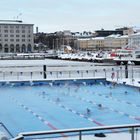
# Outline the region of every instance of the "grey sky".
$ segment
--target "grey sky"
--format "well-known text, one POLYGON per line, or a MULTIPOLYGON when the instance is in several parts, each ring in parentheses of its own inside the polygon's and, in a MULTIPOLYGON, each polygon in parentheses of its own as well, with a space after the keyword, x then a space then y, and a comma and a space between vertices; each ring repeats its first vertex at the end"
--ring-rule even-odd
POLYGON ((94 30, 103 28, 107 29, 111 29, 116 28, 120 26, 139 26, 140 24, 139 11, 140 4, 140 0, 0 0, 0 12, 1 17, 0 19, 16 19, 17 17, 28 23, 33 23, 34 25, 39 27, 39 31, 49 32, 53 32, 61 30, 82 31, 86 30, 89 31, 94 31, 94 30), (21 13, 23 14, 19 16, 20 12, 21 13))

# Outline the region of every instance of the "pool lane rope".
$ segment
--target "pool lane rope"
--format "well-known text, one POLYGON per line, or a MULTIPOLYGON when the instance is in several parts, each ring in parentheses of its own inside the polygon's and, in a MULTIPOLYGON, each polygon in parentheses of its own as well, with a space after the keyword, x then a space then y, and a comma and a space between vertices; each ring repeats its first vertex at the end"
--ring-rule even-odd
MULTIPOLYGON (((105 126, 105 124, 103 124, 92 118, 90 118, 86 113, 86 115, 79 112, 73 109, 63 105, 62 104, 50 99, 46 97, 43 96, 41 97, 51 103, 55 104, 64 109, 78 116, 80 116, 80 117, 85 119, 97 125, 98 126, 105 126)), ((120 132, 117 130, 113 130, 115 129, 111 130, 113 132, 120 132)))
POLYGON ((140 107, 140 105, 135 104, 127 101, 118 99, 108 95, 104 95, 99 93, 93 92, 95 93, 90 93, 93 94, 104 97, 104 98, 108 98, 109 100, 109 98, 120 103, 124 103, 135 107, 140 107))
MULTIPOLYGON (((137 117, 121 111, 119 111, 110 107, 105 106, 101 106, 104 108, 116 113, 130 118, 130 119, 134 119, 135 120, 140 121, 140 117, 137 117)), ((94 101, 89 100, 81 97, 77 95, 75 95, 68 93, 62 93, 64 94, 78 99, 82 101, 90 103, 95 105, 98 106, 98 104, 94 101)))
MULTIPOLYGON (((53 130, 58 130, 58 128, 57 128, 51 124, 51 123, 44 119, 38 114, 33 111, 28 107, 21 103, 15 98, 14 97, 10 97, 16 104, 22 107, 22 108, 30 113, 37 118, 46 125, 53 130)), ((67 137, 65 134, 61 133, 61 134, 63 137, 67 137)))
POLYGON ((83 118, 88 120, 93 123, 94 123, 99 126, 104 126, 106 125, 102 124, 96 120, 91 118, 90 117, 75 110, 71 108, 67 107, 60 103, 50 99, 45 96, 42 96, 38 95, 41 97, 44 99, 45 99, 49 102, 55 104, 64 109, 77 115, 83 118))

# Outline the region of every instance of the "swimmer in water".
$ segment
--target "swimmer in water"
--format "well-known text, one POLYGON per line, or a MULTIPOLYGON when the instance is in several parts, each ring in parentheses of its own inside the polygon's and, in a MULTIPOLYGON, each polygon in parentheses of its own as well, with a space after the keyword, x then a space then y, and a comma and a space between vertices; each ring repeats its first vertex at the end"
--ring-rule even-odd
POLYGON ((125 95, 129 94, 127 93, 129 92, 125 91, 125 95))
POLYGON ((101 108, 102 108, 102 104, 98 104, 98 107, 101 108))
POLYGON ((89 108, 87 108, 87 114, 88 116, 91 112, 89 108))
POLYGON ((56 102, 60 102, 60 98, 58 98, 60 97, 56 98, 56 102))

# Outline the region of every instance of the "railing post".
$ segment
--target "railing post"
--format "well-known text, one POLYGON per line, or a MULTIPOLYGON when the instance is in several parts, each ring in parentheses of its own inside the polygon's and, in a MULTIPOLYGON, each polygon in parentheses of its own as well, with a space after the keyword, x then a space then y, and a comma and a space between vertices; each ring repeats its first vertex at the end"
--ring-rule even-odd
POLYGON ((81 77, 83 77, 83 71, 81 71, 81 77))
POLYGON ((132 131, 131 134, 132 132, 131 136, 131 140, 134 140, 134 127, 132 127, 132 131))
POLYGON ((69 78, 71 78, 71 71, 69 71, 69 78))
POLYGON ((82 133, 83 132, 79 131, 79 140, 82 140, 82 133))
POLYGON ((44 73, 43 78, 46 79, 46 65, 43 65, 43 75, 44 73))

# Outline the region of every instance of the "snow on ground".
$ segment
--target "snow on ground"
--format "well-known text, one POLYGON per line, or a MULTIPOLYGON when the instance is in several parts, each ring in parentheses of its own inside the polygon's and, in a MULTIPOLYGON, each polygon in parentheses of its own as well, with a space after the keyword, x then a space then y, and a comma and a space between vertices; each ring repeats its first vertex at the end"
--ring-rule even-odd
POLYGON ((128 66, 128 78, 125 78, 125 66, 117 66, 109 64, 86 62, 69 61, 63 60, 45 59, 47 60, 0 60, 0 81, 19 81, 30 80, 28 81, 37 80, 44 80, 43 76, 43 65, 47 65, 46 70, 46 80, 67 79, 75 79, 79 78, 83 79, 88 78, 105 78, 109 81, 114 81, 118 83, 124 83, 128 85, 136 86, 140 87, 140 66, 128 66), (114 77, 112 80, 111 77, 112 73, 114 73, 114 77))

